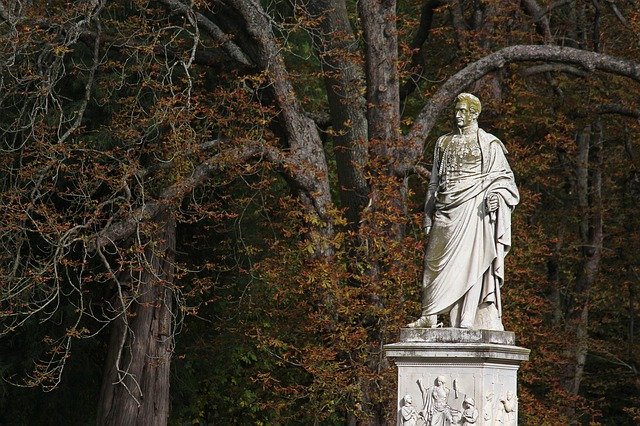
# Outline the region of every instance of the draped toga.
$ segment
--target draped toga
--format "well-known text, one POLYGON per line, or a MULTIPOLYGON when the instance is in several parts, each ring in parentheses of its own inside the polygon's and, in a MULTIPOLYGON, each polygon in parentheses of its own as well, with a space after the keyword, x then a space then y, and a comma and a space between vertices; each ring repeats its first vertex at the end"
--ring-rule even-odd
POLYGON ((475 304, 474 309, 481 303, 494 303, 501 318, 500 288, 504 280, 504 259, 511 246, 511 212, 520 199, 513 175, 505 156, 507 150, 497 138, 481 129, 469 136, 449 134, 438 139, 434 155, 434 161, 425 210, 428 217, 434 217, 425 257, 423 277, 423 316, 447 312, 475 286, 481 286, 479 301, 475 304), (485 201, 489 194, 498 194, 499 204, 497 211, 489 213, 485 201))

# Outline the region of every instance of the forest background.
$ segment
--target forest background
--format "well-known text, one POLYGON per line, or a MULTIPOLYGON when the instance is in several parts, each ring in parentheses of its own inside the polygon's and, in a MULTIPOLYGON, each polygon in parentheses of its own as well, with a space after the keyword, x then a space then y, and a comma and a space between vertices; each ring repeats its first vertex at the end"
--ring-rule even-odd
POLYGON ((396 341, 401 327, 419 315, 421 262, 426 238, 422 231, 422 205, 436 137, 454 130, 452 101, 461 90, 475 93, 484 102, 479 124, 503 140, 523 198, 513 217, 513 249, 507 259, 504 324, 532 354, 518 375, 521 424, 637 424, 640 420, 639 344, 636 340, 640 273, 639 162, 640 5, 634 0, 357 0, 163 0, 75 1, 0 0, 0 375, 0 424, 393 424, 395 420, 395 369, 384 357, 382 345, 396 341))

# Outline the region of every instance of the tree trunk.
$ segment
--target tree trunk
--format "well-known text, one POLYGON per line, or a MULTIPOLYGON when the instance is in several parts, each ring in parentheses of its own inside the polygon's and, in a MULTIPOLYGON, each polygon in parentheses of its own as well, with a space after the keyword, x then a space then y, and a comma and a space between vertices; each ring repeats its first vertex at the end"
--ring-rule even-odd
POLYGON ((289 157, 297 164, 284 172, 290 179, 294 192, 301 202, 307 215, 310 230, 305 237, 312 243, 314 255, 318 257, 330 257, 333 253, 331 240, 335 232, 331 213, 334 207, 331 197, 328 168, 322 141, 314 121, 308 117, 297 97, 278 42, 271 30, 271 23, 266 12, 258 1, 252 0, 229 0, 229 4, 242 16, 248 33, 256 45, 251 58, 266 72, 270 82, 270 89, 274 97, 274 101, 280 109, 280 121, 283 126, 289 148, 289 157))
MULTIPOLYGON (((602 180, 601 176, 603 159, 602 144, 603 137, 600 123, 596 122, 593 127, 588 124, 578 138, 578 158, 576 171, 578 203, 581 217, 580 224, 580 238, 582 246, 581 257, 578 267, 572 301, 568 307, 567 324, 567 331, 575 337, 574 343, 570 349, 570 361, 564 381, 565 389, 575 396, 579 393, 588 351, 588 329, 590 292, 598 274, 601 258, 603 233, 601 188, 602 180)), ((573 418, 573 409, 569 409, 569 418, 573 418)))
POLYGON ((365 0, 357 4, 365 37, 366 58, 365 69, 367 85, 367 110, 368 130, 371 158, 369 166, 372 184, 369 209, 372 217, 369 223, 374 238, 378 235, 390 236, 393 240, 401 238, 404 232, 404 226, 394 217, 406 211, 406 181, 396 173, 397 161, 404 155, 400 132, 400 106, 398 63, 398 45, 395 8, 395 1, 385 1, 365 0))
POLYGON ((346 210, 346 215, 350 228, 355 230, 360 220, 360 213, 367 203, 369 190, 365 177, 365 169, 368 158, 367 122, 365 114, 364 77, 360 64, 354 59, 358 57, 358 44, 352 29, 344 1, 328 0, 311 0, 306 7, 312 17, 322 17, 319 23, 319 31, 313 32, 315 47, 321 60, 324 81, 334 134, 333 138, 338 178, 340 183, 340 196, 341 204, 346 210))
POLYGON ((637 296, 636 285, 633 281, 628 284, 628 299, 629 297, 628 305, 629 317, 628 332, 628 336, 627 351, 629 358, 633 357, 635 342, 634 338, 635 334, 635 317, 636 315, 635 308, 637 296))
POLYGON ((129 271, 119 280, 120 296, 114 302, 114 306, 120 306, 123 312, 111 323, 111 333, 98 411, 97 425, 167 425, 169 410, 169 386, 170 360, 173 348, 172 325, 172 294, 171 285, 174 273, 175 243, 175 219, 166 217, 166 223, 159 223, 153 239, 147 245, 144 251, 145 268, 141 271, 129 271))

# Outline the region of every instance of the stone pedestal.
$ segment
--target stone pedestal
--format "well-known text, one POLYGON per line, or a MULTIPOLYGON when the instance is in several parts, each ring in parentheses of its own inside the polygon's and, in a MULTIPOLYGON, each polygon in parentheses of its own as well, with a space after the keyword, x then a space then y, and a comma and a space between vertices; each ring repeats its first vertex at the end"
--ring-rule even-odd
POLYGON ((409 426, 453 425, 458 424, 493 426, 517 426, 517 371, 521 363, 528 360, 530 350, 515 345, 515 336, 513 332, 448 328, 438 329, 418 329, 402 329, 400 342, 384 346, 386 355, 398 367, 398 425, 409 426))

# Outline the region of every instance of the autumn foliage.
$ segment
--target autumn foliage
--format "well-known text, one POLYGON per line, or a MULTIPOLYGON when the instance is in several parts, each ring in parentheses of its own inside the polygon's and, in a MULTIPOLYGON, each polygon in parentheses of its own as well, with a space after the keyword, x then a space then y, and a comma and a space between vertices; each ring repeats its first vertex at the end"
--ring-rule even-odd
POLYGON ((419 315, 422 259, 426 240, 421 227, 425 192, 436 136, 452 131, 451 102, 461 90, 476 93, 484 103, 479 125, 503 139, 523 200, 513 213, 513 251, 508 255, 504 297, 505 327, 516 332, 518 344, 531 349, 531 360, 519 369, 520 424, 634 424, 640 421, 637 331, 640 235, 637 211, 640 191, 637 94, 640 81, 640 12, 632 1, 371 0, 272 0, 33 2, 0 0, 0 343, 0 424, 121 424, 132 419, 141 424, 395 424, 395 368, 384 357, 383 345, 397 341, 400 328, 419 315), (26 414, 26 404, 47 408, 26 414))

